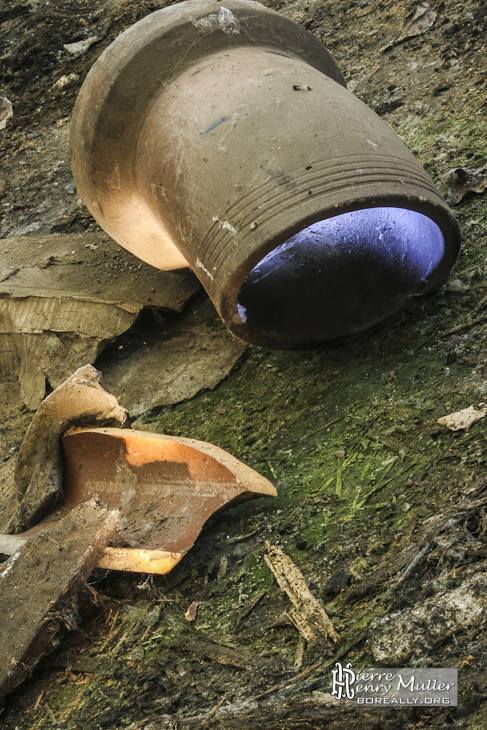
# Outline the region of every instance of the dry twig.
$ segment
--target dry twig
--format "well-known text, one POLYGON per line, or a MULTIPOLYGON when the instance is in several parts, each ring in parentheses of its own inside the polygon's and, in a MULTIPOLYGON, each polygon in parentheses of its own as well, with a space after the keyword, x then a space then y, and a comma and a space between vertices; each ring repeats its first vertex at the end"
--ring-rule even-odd
POLYGON ((487 314, 462 324, 454 327, 444 332, 441 334, 442 338, 460 331, 471 327, 484 322, 487 321, 487 314))

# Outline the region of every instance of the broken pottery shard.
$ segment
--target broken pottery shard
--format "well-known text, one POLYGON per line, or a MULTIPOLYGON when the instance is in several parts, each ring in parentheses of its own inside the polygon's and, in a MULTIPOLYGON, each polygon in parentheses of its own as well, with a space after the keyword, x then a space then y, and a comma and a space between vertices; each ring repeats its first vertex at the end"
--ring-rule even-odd
POLYGON ((95 495, 108 507, 120 509, 120 526, 113 548, 133 548, 135 558, 140 553, 160 551, 161 558, 170 557, 173 566, 193 545, 209 517, 223 509, 244 500, 262 496, 276 496, 276 490, 268 480, 226 452, 212 444, 194 440, 126 429, 98 428, 94 429, 73 429, 63 437, 66 467, 63 509, 95 495))
MULTIPOLYGON (((146 573, 161 574, 168 574, 182 558, 183 554, 179 552, 167 552, 159 550, 136 550, 129 548, 119 548, 107 547, 96 562, 96 567, 107 570, 113 570, 146 573)), ((21 535, 0 534, 0 554, 9 556, 15 554, 38 530, 34 528, 21 535)), ((55 520, 47 519, 46 524, 53 525, 55 520)))
POLYGON ((196 278, 158 270, 137 260, 108 239, 104 233, 92 233, 19 237, 0 240, 0 374, 18 373, 25 404, 33 410, 38 407, 45 393, 46 378, 52 387, 57 387, 78 367, 88 362, 93 363, 105 345, 130 328, 144 307, 179 312, 200 287, 196 278))
POLYGON ((397 667, 402 665, 413 656, 417 657, 426 655, 437 645, 484 621, 486 616, 486 599, 487 579, 481 574, 467 580, 458 588, 440 593, 420 603, 414 607, 374 620, 369 627, 369 643, 374 659, 383 666, 397 667))
POLYGON ((278 547, 266 542, 267 553, 264 557, 267 564, 276 579, 281 590, 286 593, 294 606, 289 615, 292 621, 305 641, 309 643, 326 640, 337 642, 340 638, 333 626, 321 603, 316 599, 309 589, 302 573, 287 555, 278 547))
POLYGON ((184 553, 171 551, 122 548, 107 547, 97 562, 97 567, 107 570, 113 570, 153 574, 167 574, 178 564, 184 555, 184 553))
POLYGON ((118 521, 118 512, 110 512, 92 500, 73 510, 51 529, 40 532, 32 538, 2 566, 0 574, 0 700, 22 682, 32 671, 62 625, 72 627, 76 618, 76 591, 88 577, 108 542, 114 534, 118 521))
POLYGON ((442 182, 449 188, 448 193, 447 200, 450 205, 455 205, 459 203, 469 191, 481 194, 487 190, 487 166, 476 169, 465 167, 458 167, 450 170, 442 176, 442 182))
POLYGON ((47 512, 62 493, 63 461, 60 438, 72 425, 106 425, 122 427, 128 425, 128 413, 118 403, 115 397, 108 393, 101 382, 101 375, 94 367, 87 365, 79 369, 64 383, 45 399, 34 416, 18 454, 14 476, 14 486, 15 496, 18 501, 18 508, 10 531, 18 532, 32 526, 47 512))
POLYGON ((232 335, 217 322, 217 327, 205 320, 209 315, 216 320, 211 304, 207 300, 193 304, 190 311, 181 314, 177 321, 161 331, 156 332, 148 344, 130 353, 111 356, 107 353, 96 363, 103 373, 104 381, 109 389, 127 407, 133 419, 152 409, 194 397, 200 390, 215 388, 228 374, 246 349, 246 345, 232 335))
POLYGON ((437 419, 438 424, 445 426, 453 431, 466 430, 467 432, 472 425, 487 415, 487 406, 483 403, 479 403, 477 407, 473 406, 437 419))

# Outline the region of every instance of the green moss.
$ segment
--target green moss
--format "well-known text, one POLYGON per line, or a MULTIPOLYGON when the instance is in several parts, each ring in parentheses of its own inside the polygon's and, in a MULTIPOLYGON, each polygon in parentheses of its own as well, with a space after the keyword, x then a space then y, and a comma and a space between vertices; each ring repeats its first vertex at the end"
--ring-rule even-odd
POLYGON ((487 706, 483 705, 478 710, 474 715, 469 718, 465 727, 469 730, 484 730, 487 724, 487 706))
POLYGON ((461 166, 479 167, 487 163, 487 122, 483 113, 468 118, 451 114, 447 115, 436 113, 417 116, 409 116, 402 119, 396 130, 408 146, 433 176, 439 176, 452 167, 461 166))

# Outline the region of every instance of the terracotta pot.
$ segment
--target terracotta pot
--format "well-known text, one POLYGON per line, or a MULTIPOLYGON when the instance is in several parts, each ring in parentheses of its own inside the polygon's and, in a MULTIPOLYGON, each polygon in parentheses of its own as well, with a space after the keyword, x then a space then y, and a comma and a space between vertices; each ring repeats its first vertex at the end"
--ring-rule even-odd
POLYGON ((97 60, 79 93, 71 126, 71 162, 78 192, 97 221, 119 243, 145 261, 161 269, 193 268, 228 328, 243 340, 274 348, 307 348, 357 333, 395 314, 410 295, 431 290, 444 281, 459 249, 460 235, 457 223, 427 174, 392 129, 347 90, 338 67, 321 43, 301 27, 256 2, 245 0, 190 0, 153 13, 124 32, 97 60))

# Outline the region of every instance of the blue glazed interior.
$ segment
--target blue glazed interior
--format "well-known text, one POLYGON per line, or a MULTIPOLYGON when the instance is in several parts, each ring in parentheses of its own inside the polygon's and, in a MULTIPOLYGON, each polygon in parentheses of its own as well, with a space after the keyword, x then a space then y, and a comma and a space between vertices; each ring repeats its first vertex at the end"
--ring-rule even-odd
POLYGON ((379 207, 349 212, 316 223, 299 232, 265 256, 249 273, 239 291, 238 310, 242 322, 263 333, 292 338, 298 343, 339 338, 362 330, 388 317, 398 310, 409 296, 421 292, 426 282, 442 259, 445 247, 443 235, 436 223, 423 214, 403 208, 379 207))

